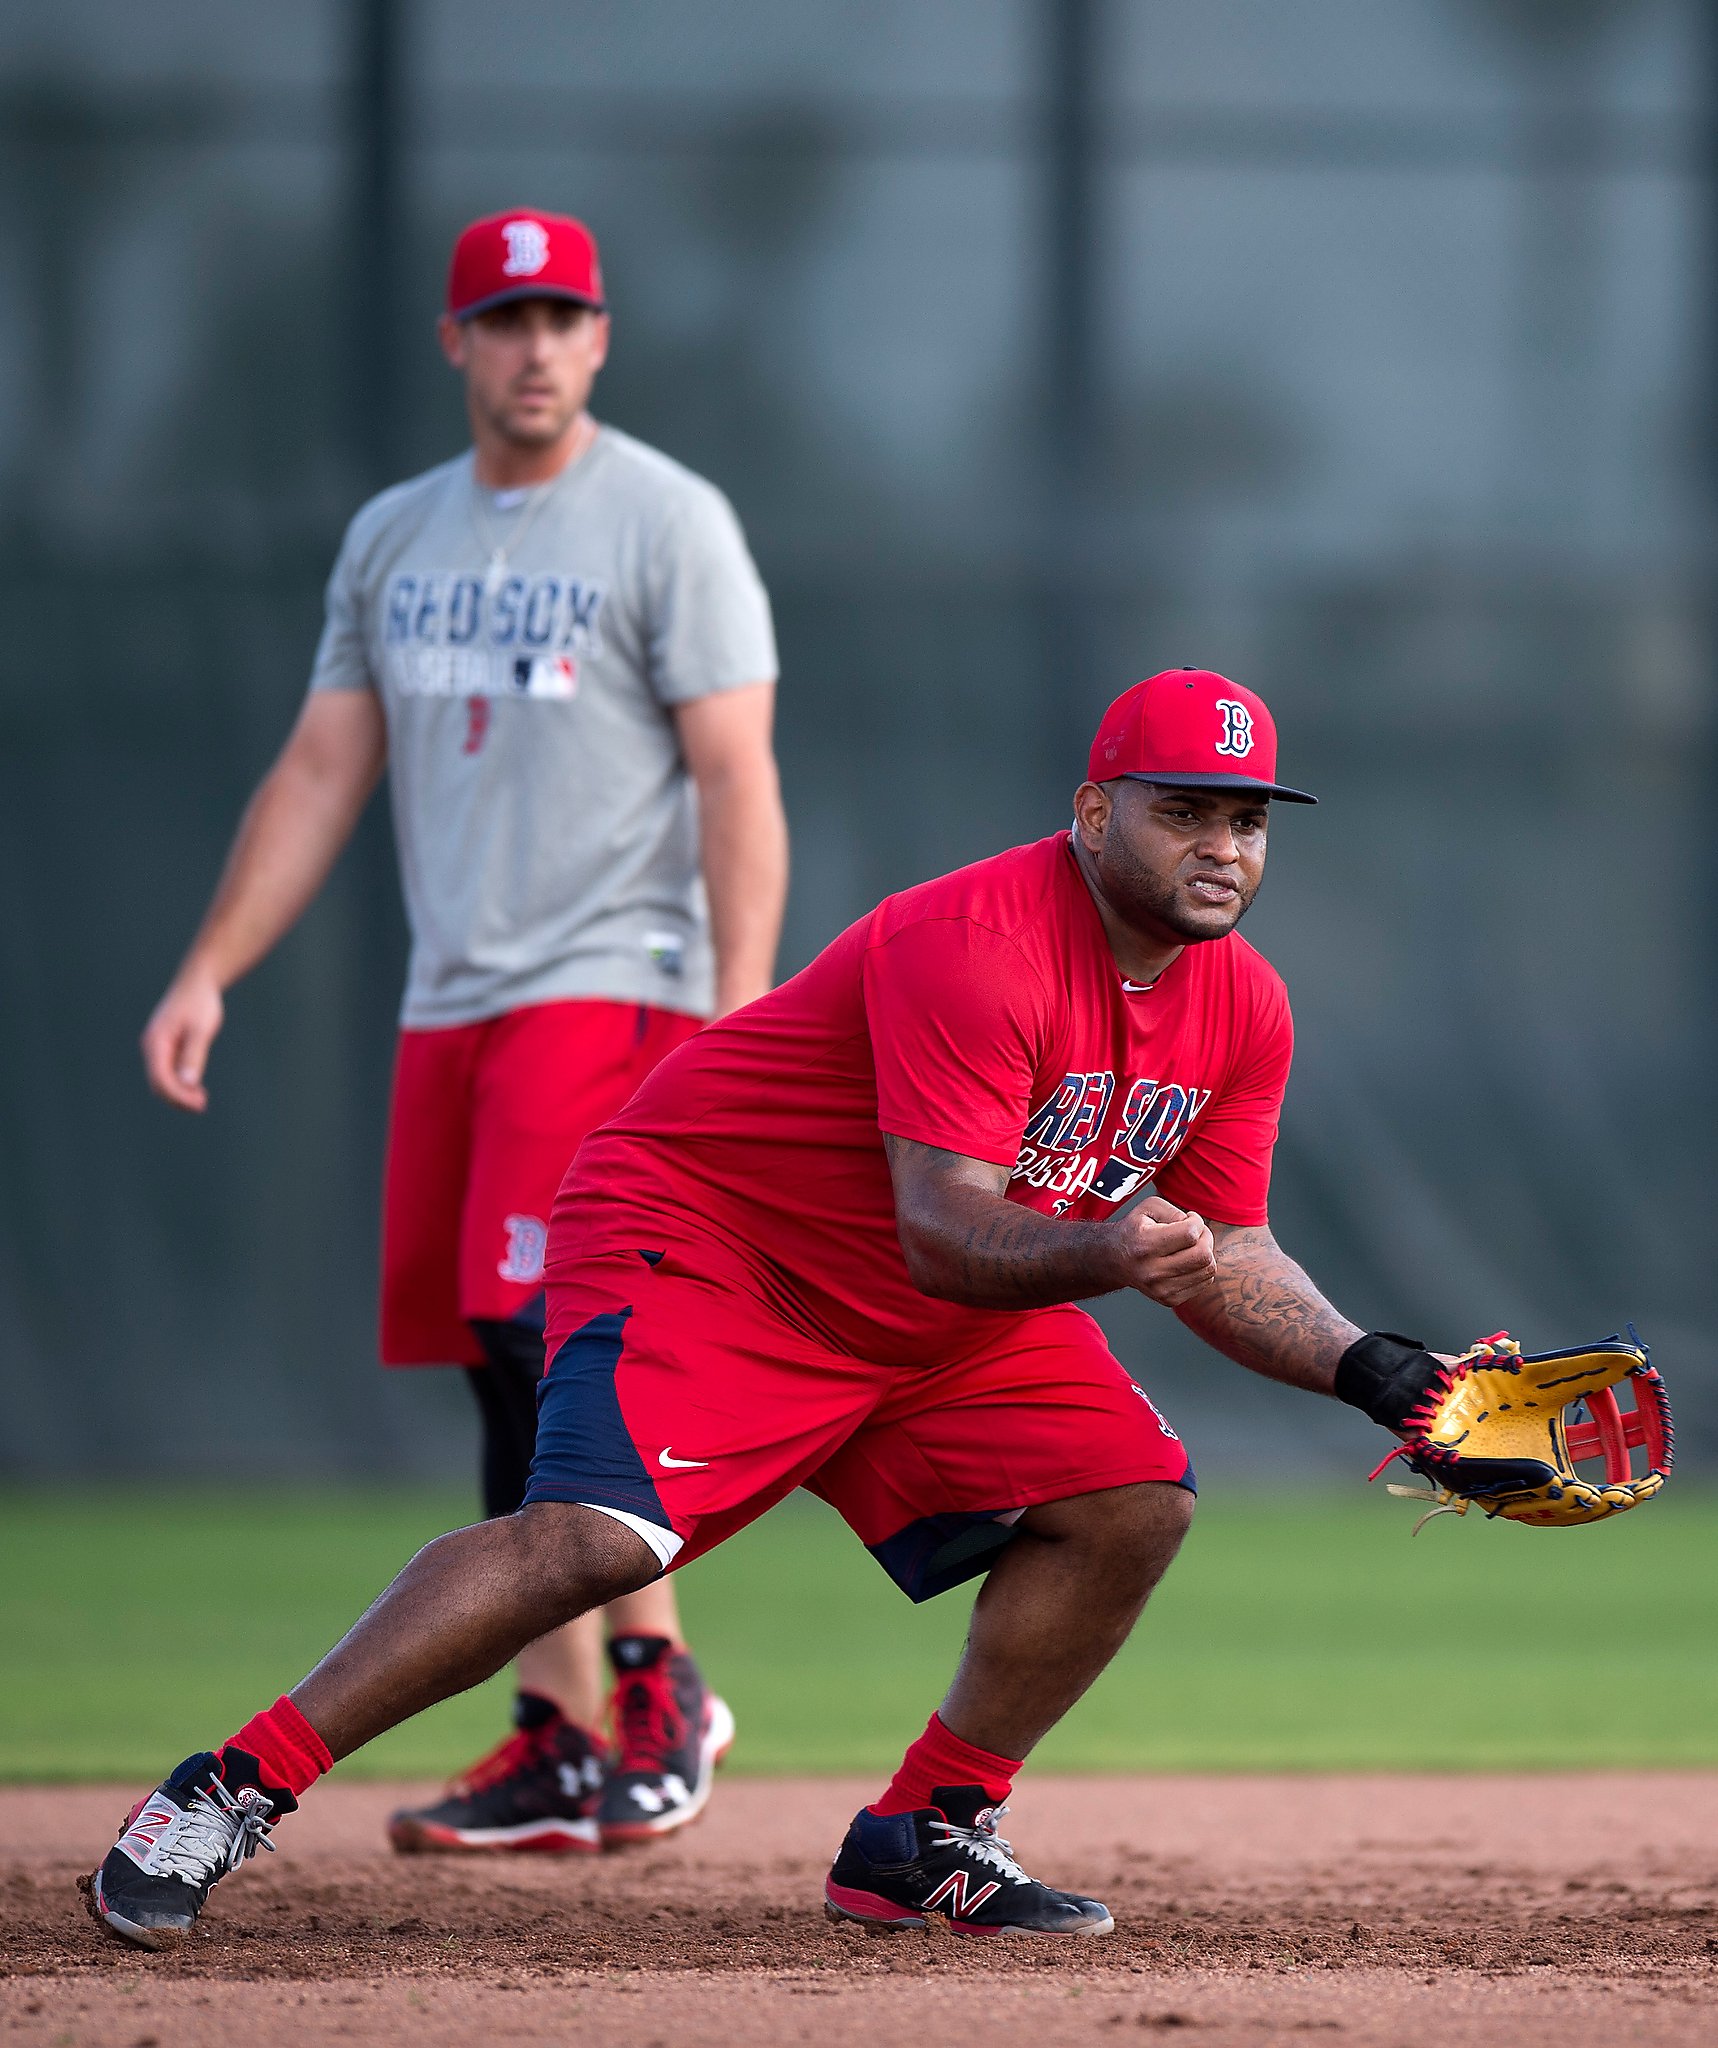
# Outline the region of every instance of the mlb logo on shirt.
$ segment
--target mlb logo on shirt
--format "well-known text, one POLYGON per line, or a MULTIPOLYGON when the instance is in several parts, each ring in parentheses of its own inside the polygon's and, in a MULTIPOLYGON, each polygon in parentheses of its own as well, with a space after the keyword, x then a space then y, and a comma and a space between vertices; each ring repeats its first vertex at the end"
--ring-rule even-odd
POLYGON ((519 656, 513 661, 512 678, 514 693, 536 699, 571 699, 578 690, 578 664, 570 655, 551 656, 519 656))
POLYGON ((1155 1169, 1131 1167, 1121 1159, 1112 1157, 1091 1183, 1090 1193, 1112 1203, 1124 1201, 1138 1189, 1155 1169))

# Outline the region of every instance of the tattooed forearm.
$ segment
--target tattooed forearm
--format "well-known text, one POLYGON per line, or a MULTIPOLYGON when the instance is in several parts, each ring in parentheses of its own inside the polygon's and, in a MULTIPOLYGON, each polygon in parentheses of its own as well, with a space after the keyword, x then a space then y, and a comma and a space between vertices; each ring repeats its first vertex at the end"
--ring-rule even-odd
POLYGON ((1046 1217, 1005 1200, 1007 1172, 948 1152, 888 1137, 886 1144, 895 1173, 898 1229, 915 1283, 927 1294, 984 1308, 1023 1309, 1083 1298, 1115 1287, 1114 1256, 1101 1226, 1046 1217))
POLYGON ((1175 1310, 1183 1322, 1212 1346, 1240 1364, 1269 1377, 1313 1391, 1329 1393, 1340 1355, 1363 1333, 1324 1298, 1305 1272, 1278 1247, 1267 1228, 1215 1227, 1217 1275, 1215 1283, 1175 1310))
POLYGON ((980 1213, 966 1220, 951 1248, 956 1255, 957 1300, 1003 1309, 1043 1306, 1109 1291, 1116 1283, 1089 1226, 1051 1219, 1014 1205, 981 1198, 980 1213))
POLYGON ((892 1174, 899 1241, 914 1285, 927 1295, 977 1307, 1011 1310, 1082 1300, 1128 1286, 1170 1306, 1211 1283, 1215 1270, 1211 1234, 1199 1218, 1150 1197, 1114 1216, 1097 1220, 1075 1220, 1038 1213, 1007 1200, 1008 1168, 890 1135, 884 1138, 892 1174))

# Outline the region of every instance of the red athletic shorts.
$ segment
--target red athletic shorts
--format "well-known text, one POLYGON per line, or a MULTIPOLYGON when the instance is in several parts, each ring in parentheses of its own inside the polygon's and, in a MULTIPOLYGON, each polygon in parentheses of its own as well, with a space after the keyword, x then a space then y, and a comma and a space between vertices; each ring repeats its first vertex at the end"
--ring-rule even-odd
POLYGON ((385 1365, 476 1364, 483 1360, 468 1319, 510 1319, 541 1293, 550 1206, 572 1155, 589 1131, 619 1112, 655 1063, 700 1028, 696 1018, 643 1005, 578 999, 530 1006, 472 1024, 399 1033, 385 1170, 380 1349, 385 1365))
POLYGON ((595 1506, 634 1527, 669 1569, 711 1549, 801 1485, 832 1504, 908 1595, 920 1601, 986 1569, 1027 1506, 1145 1480, 1195 1485, 1187 1450, 1109 1349, 1095 1321, 1072 1305, 1023 1314, 1003 1338, 948 1363, 922 1367, 878 1366, 822 1344, 757 1293, 732 1255, 701 1241, 551 1262, 547 1304, 547 1373, 539 1395, 538 1444, 525 1504, 552 1501, 595 1506))

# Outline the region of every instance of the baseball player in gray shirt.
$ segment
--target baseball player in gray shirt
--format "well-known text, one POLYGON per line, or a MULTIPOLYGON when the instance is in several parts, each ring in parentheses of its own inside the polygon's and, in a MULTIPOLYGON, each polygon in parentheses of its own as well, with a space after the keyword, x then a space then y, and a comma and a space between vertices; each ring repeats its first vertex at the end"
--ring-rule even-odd
MULTIPOLYGON (((542 1260, 550 1202, 575 1149, 675 1044, 769 988, 787 881, 786 834, 771 743, 776 657, 768 601, 731 507, 716 488, 587 412, 611 331, 594 238, 572 218, 517 210, 471 224, 455 243, 440 344, 465 383, 472 451, 376 497, 353 518, 334 570, 308 698, 288 742, 249 805, 209 912, 142 1040, 148 1082, 168 1102, 200 1112, 225 989, 263 958, 314 898, 386 769, 411 936, 385 1171, 381 1345, 385 1365, 463 1364, 482 1414, 485 1513, 513 1513, 528 1480, 542 1355, 542 1260)), ((697 1816, 734 1725, 685 1648, 666 1579, 607 1609, 614 1686, 605 1721, 601 1623, 594 1614, 543 1637, 519 1657, 514 1733, 428 1808, 395 1815, 390 1832, 399 1849, 589 1850, 662 1836, 697 1816)))

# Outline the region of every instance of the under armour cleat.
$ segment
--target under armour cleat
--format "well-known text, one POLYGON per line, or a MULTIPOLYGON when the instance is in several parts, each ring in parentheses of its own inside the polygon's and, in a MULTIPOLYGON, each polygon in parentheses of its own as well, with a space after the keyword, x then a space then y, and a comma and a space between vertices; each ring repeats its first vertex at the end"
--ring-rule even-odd
POLYGON ((597 1812, 605 1776, 606 1755, 598 1739, 554 1710, 520 1728, 452 1783, 441 1801, 425 1808, 397 1811, 389 1821, 389 1837, 398 1852, 526 1852, 547 1854, 596 1853, 601 1848, 597 1812))
POLYGON ((618 1678, 611 1704, 618 1754, 602 1793, 598 1819, 604 1848, 660 1839, 695 1820, 709 1801, 715 1767, 725 1758, 735 1736, 734 1718, 726 1703, 708 1689, 691 1654, 662 1637, 617 1636, 609 1645, 618 1678))
POLYGON ((253 1758, 229 1747, 220 1757, 204 1752, 186 1759, 165 1782, 133 1808, 116 1843, 95 1873, 78 1881, 92 1915, 115 1937, 155 1951, 175 1946, 190 1933, 215 1882, 270 1843, 272 1825, 298 1803, 287 1791, 261 1787, 253 1758))
POLYGON ((1097 1901, 1051 1888, 1022 1871, 996 1827, 1006 1807, 990 1805, 980 1787, 937 1788, 934 1808, 880 1817, 863 1809, 853 1821, 825 1884, 826 1912, 832 1920, 857 1922, 879 1933, 925 1927, 930 1914, 944 1915, 954 1933, 978 1936, 1018 1935, 1060 1937, 1102 1935, 1113 1931, 1112 1914, 1097 1901))

